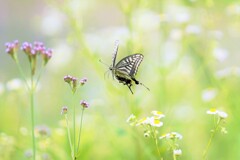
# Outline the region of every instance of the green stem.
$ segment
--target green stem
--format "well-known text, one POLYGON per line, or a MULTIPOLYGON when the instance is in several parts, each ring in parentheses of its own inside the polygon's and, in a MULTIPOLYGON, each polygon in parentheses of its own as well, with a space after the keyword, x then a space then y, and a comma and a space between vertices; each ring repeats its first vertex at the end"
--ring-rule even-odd
POLYGON ((221 120, 219 119, 214 129, 214 131, 213 131, 209 140, 206 148, 203 154, 203 159, 207 159, 207 153, 211 144, 214 137, 220 125, 219 125, 221 120))
POLYGON ((20 74, 26 85, 28 90, 31 90, 30 86, 28 84, 26 79, 24 75, 21 67, 17 58, 16 57, 15 61, 17 65, 18 71, 19 69, 20 74))
POLYGON ((75 151, 76 147, 75 142, 76 137, 75 130, 75 119, 76 107, 77 106, 73 105, 73 159, 75 159, 75 151))
POLYGON ((33 147, 32 145, 33 149, 33 160, 35 160, 36 154, 36 148, 35 135, 34 128, 35 124, 34 115, 34 93, 35 89, 33 79, 33 75, 31 75, 31 86, 30 93, 31 113, 31 117, 32 133, 32 141, 33 145, 32 143, 33 147))
POLYGON ((81 120, 80 124, 80 128, 78 140, 77 153, 81 152, 80 151, 80 144, 81 136, 82 126, 83 116, 84 108, 82 108, 81 120))
MULTIPOLYGON (((65 117, 67 128, 68 138, 70 146, 71 152, 72 157, 73 155, 73 147, 71 139, 70 129, 68 121, 68 117, 66 113, 65 117)), ((71 158, 74 159, 74 157, 71 158)))
POLYGON ((159 158, 161 159, 161 156, 160 151, 158 145, 158 141, 156 133, 154 128, 151 126, 150 129, 151 127, 151 131, 153 135, 152 136, 155 142, 155 143, 157 150, 159 158))

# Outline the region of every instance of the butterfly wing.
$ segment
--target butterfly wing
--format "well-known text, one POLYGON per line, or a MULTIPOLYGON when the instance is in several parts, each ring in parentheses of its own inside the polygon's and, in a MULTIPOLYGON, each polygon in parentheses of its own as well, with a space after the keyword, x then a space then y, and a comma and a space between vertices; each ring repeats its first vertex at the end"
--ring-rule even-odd
POLYGON ((133 78, 134 78, 138 70, 138 68, 142 61, 144 56, 141 54, 132 54, 134 55, 130 55, 124 58, 117 63, 115 67, 116 72, 128 77, 133 78))
POLYGON ((119 42, 117 39, 115 42, 114 52, 113 50, 112 64, 112 67, 115 67, 116 59, 118 51, 119 42))

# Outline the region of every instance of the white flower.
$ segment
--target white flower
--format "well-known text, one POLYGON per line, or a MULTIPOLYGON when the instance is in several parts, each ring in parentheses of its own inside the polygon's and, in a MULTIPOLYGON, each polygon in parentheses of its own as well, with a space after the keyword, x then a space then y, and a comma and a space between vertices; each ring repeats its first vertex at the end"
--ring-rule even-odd
POLYGON ((155 119, 160 119, 166 116, 163 114, 161 113, 163 112, 157 111, 152 111, 151 113, 153 114, 155 119))
POLYGON ((220 118, 224 119, 228 117, 228 114, 223 111, 218 110, 215 108, 213 108, 209 110, 208 109, 207 114, 217 114, 220 118))
POLYGON ((228 114, 222 111, 218 111, 218 114, 220 118, 224 119, 228 117, 228 114))
POLYGON ((180 140, 184 137, 182 135, 176 132, 171 132, 171 138, 178 139, 180 140))
POLYGON ((208 102, 215 98, 217 94, 217 90, 215 89, 207 89, 203 91, 202 94, 202 100, 206 102, 208 102))
POLYGON ((149 123, 150 125, 155 127, 159 127, 163 126, 163 122, 162 122, 158 119, 157 119, 154 117, 150 117, 149 119, 149 123))
POLYGON ((209 114, 217 114, 218 110, 216 108, 212 108, 205 113, 209 114))
POLYGON ((126 121, 128 123, 132 126, 134 126, 136 123, 136 116, 132 114, 131 114, 126 121))
POLYGON ((165 134, 158 138, 161 139, 165 138, 168 139, 174 139, 172 140, 176 139, 180 140, 184 137, 182 135, 176 132, 172 132, 165 134))
POLYGON ((150 124, 150 118, 149 117, 145 117, 139 120, 138 121, 136 125, 137 126, 146 124, 150 124))
POLYGON ((173 153, 175 156, 179 156, 182 155, 182 150, 180 149, 175 149, 174 151, 173 149, 173 153))

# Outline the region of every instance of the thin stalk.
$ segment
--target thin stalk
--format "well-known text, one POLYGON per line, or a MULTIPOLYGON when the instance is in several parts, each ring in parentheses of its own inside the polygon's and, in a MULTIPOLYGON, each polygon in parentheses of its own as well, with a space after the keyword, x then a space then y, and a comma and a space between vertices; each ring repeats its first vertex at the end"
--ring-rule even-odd
POLYGON ((33 79, 33 75, 31 75, 31 84, 30 95, 31 111, 31 118, 32 134, 32 143, 33 147, 32 145, 33 149, 33 160, 35 160, 36 154, 36 148, 35 135, 34 128, 35 124, 34 115, 34 93, 35 89, 33 79))
MULTIPOLYGON (((71 155, 73 155, 73 147, 71 139, 70 129, 68 121, 68 117, 69 116, 65 115, 66 124, 67 126, 68 138, 70 146, 71 151, 71 155)), ((72 157, 73 159, 75 158, 73 157, 72 157)))
POLYGON ((159 157, 161 160, 161 156, 160 151, 158 145, 158 141, 156 133, 154 128, 152 126, 149 128, 151 128, 153 135, 153 139, 154 139, 157 150, 159 157))
POLYGON ((77 153, 80 152, 80 144, 81 136, 82 126, 83 118, 84 106, 82 109, 81 117, 80 128, 78 140, 77 153))
POLYGON ((207 146, 203 154, 203 159, 206 159, 207 157, 207 153, 211 144, 214 137, 218 129, 218 127, 221 125, 219 125, 221 120, 219 118, 218 122, 215 127, 213 132, 212 133, 207 145, 207 146))
POLYGON ((73 157, 75 160, 75 151, 76 147, 75 142, 76 137, 75 130, 75 119, 76 107, 77 106, 73 105, 73 157))
POLYGON ((21 67, 17 58, 16 57, 15 61, 17 65, 18 71, 19 69, 20 74, 26 85, 28 90, 30 91, 31 89, 29 85, 30 84, 28 84, 23 72, 21 67))

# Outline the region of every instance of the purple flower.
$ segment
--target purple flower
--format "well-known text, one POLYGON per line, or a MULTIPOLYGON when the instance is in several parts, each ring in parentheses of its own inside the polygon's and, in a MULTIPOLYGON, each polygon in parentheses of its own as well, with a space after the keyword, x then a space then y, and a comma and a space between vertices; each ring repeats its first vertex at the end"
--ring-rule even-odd
POLYGON ((62 114, 67 114, 68 110, 68 107, 67 106, 63 106, 62 109, 61 114, 64 115, 62 114))
POLYGON ((52 49, 46 49, 44 48, 43 50, 43 47, 41 51, 43 58, 45 66, 49 60, 52 56, 52 49))
POLYGON ((70 84, 70 83, 72 80, 72 76, 70 75, 66 75, 68 76, 64 76, 64 81, 70 84))
POLYGON ((81 99, 80 104, 83 108, 89 108, 89 103, 84 100, 82 100, 81 99))
POLYGON ((50 136, 51 133, 50 128, 44 125, 38 125, 40 126, 36 126, 35 130, 37 134, 37 136, 46 137, 46 136, 50 136))
POLYGON ((83 85, 87 82, 87 78, 83 77, 85 78, 83 78, 80 80, 80 84, 83 85))
POLYGON ((29 56, 33 54, 31 53, 35 54, 35 50, 33 48, 31 43, 25 42, 24 42, 21 47, 21 51, 22 50, 29 56))
POLYGON ((6 50, 6 54, 7 52, 10 56, 11 54, 11 56, 15 61, 16 57, 16 50, 18 49, 19 45, 19 44, 18 40, 14 40, 16 41, 10 42, 5 43, 6 48, 5 52, 6 50))

